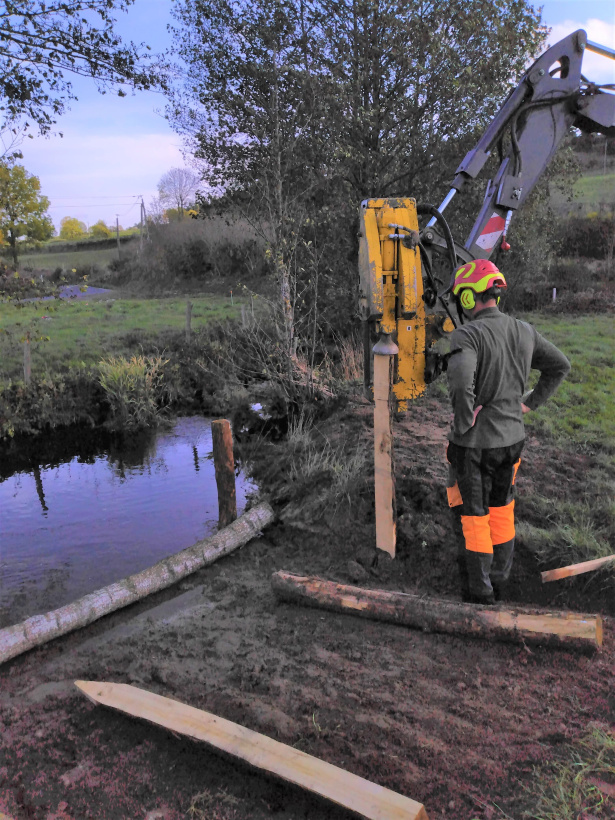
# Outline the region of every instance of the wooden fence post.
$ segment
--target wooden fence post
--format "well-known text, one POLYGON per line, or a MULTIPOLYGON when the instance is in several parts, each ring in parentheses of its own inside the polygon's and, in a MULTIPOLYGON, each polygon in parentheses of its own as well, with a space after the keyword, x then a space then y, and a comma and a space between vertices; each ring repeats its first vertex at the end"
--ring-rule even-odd
POLYGON ((190 342, 191 336, 191 320, 193 304, 189 299, 186 304, 186 313, 185 336, 186 342, 190 342))
POLYGON ((227 526, 237 518, 236 489, 232 434, 230 422, 224 418, 212 422, 212 438, 215 473, 218 495, 219 519, 219 529, 227 526))
POLYGON ((374 396, 374 451, 375 485, 376 548, 385 551, 394 559, 396 551, 396 509, 394 463, 392 441, 391 414, 391 383, 394 360, 393 350, 397 348, 393 345, 389 348, 380 340, 374 348, 373 366, 374 370, 373 384, 374 396))
POLYGON ((24 341, 23 351, 24 361, 23 367, 24 369, 24 381, 27 386, 31 383, 31 351, 29 333, 24 341))

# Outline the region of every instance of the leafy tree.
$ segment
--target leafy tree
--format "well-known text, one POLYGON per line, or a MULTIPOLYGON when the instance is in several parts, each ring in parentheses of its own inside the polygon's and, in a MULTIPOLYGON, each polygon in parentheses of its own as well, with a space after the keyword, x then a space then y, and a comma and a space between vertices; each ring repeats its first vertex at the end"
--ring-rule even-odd
POLYGON ((87 234, 87 228, 85 224, 74 217, 68 217, 68 216, 61 219, 60 238, 67 240, 77 240, 85 238, 87 234))
MULTIPOLYGON (((47 133, 64 109, 66 102, 75 99, 68 76, 77 75, 94 78, 102 92, 126 83, 135 88, 147 89, 163 81, 146 55, 144 45, 125 44, 115 32, 115 11, 126 11, 134 0, 23 0, 13 0, 2 4, 0 15, 0 110, 5 118, 2 130, 14 134, 34 123, 42 133, 47 133)), ((120 87, 118 93, 123 97, 125 93, 120 87)))
POLYGON ((355 278, 358 203, 367 196, 409 195, 439 203, 459 162, 510 90, 510 81, 520 75, 545 40, 539 16, 528 0, 303 0, 178 0, 174 12, 179 25, 174 31, 177 53, 187 64, 184 87, 173 98, 167 113, 176 130, 187 136, 196 156, 206 162, 213 184, 223 187, 229 200, 257 225, 268 243, 270 266, 278 283, 288 342, 292 350, 297 311, 315 311, 316 298, 329 304, 332 322, 354 307, 350 284, 355 278))
POLYGON ((311 67, 305 68, 306 57, 300 36, 307 23, 296 3, 291 0, 245 4, 231 0, 215 0, 211 2, 180 3, 175 13, 182 26, 175 31, 179 52, 189 67, 186 86, 173 100, 168 115, 177 129, 191 138, 196 157, 205 161, 212 185, 222 187, 264 239, 269 265, 278 288, 286 352, 293 352, 295 344, 295 315, 298 241, 302 241, 300 227, 308 217, 305 192, 314 188, 321 162, 317 155, 329 127, 324 106, 321 117, 314 116, 320 101, 310 85, 311 67), (184 36, 189 30, 191 43, 184 36))
POLYGON ((90 229, 90 234, 93 238, 100 239, 110 238, 112 236, 112 232, 103 220, 99 220, 99 221, 93 224, 90 229))
POLYGON ((35 241, 45 241, 53 235, 54 231, 52 220, 46 213, 49 206, 49 200, 40 194, 40 182, 38 178, 29 174, 22 165, 0 164, 0 232, 3 243, 9 246, 14 265, 18 265, 19 240, 23 238, 35 241))
POLYGON ((175 215, 175 219, 180 222, 183 217, 184 211, 189 205, 194 203, 195 195, 201 182, 200 175, 189 168, 173 168, 163 175, 158 184, 159 200, 166 209, 169 221, 172 221, 171 210, 175 215))

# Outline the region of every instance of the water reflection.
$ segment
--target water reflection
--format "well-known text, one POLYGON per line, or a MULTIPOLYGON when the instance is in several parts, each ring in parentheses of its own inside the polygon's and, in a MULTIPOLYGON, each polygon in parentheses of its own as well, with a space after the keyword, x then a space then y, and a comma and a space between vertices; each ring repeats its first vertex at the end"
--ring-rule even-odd
POLYGON ((42 510, 44 515, 48 512, 48 508, 46 504, 42 480, 41 475, 40 466, 37 465, 34 469, 33 473, 35 480, 38 497, 41 505, 42 510))
MULTIPOLYGON (((209 421, 200 417, 181 419, 171 430, 128 437, 66 437, 46 440, 37 455, 24 449, 13 453, 17 469, 11 472, 6 456, 0 458, 0 627, 20 620, 29 615, 55 608, 84 594, 140 570, 214 532, 217 520, 217 502, 209 421)), ((243 509, 248 486, 240 474, 237 487, 238 506, 243 509)))

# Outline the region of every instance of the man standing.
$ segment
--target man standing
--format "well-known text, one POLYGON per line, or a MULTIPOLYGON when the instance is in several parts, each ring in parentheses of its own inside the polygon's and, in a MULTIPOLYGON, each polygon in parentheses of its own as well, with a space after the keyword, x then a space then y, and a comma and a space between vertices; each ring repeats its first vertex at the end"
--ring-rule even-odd
POLYGON ((447 372, 448 382, 454 415, 447 453, 449 465, 448 499, 454 515, 459 547, 458 559, 463 601, 492 605, 499 597, 512 568, 515 535, 514 518, 514 485, 524 441, 523 415, 541 405, 553 394, 570 370, 569 360, 530 325, 500 312, 498 305, 502 289, 506 288, 505 278, 493 263, 479 259, 461 266, 456 272, 452 291, 460 309, 470 322, 457 328, 451 335, 451 352, 447 372), (541 372, 534 390, 524 397, 531 368, 541 372))

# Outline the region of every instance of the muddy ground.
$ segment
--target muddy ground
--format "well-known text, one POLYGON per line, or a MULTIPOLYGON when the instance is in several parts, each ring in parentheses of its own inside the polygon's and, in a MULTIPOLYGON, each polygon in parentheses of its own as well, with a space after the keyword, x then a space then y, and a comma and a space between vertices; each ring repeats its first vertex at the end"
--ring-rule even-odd
MULTIPOLYGON (((604 649, 593 655, 438 635, 276 602, 269 585, 272 572, 282 569, 368 586, 457 598, 456 566, 444 490, 447 413, 436 401, 424 401, 395 426, 399 518, 399 558, 374 562, 374 520, 369 495, 306 522, 279 507, 282 519, 256 540, 172 589, 0 667, 0 810, 15 818, 66 820, 72 818, 173 820, 190 817, 225 820, 343 820, 354 815, 181 737, 88 702, 73 686, 74 679, 122 681, 189 703, 268 735, 424 803, 430 820, 491 820, 502 817, 521 818, 533 805, 524 787, 531 782, 534 767, 555 759, 593 723, 609 730, 615 726, 615 597, 605 575, 583 576, 543 587, 529 544, 520 544, 507 600, 604 614, 604 649)), ((518 513, 533 491, 554 495, 579 493, 592 456, 564 454, 530 437, 518 482, 518 513)), ((370 444, 371 409, 358 399, 339 412, 326 431, 370 444)))

